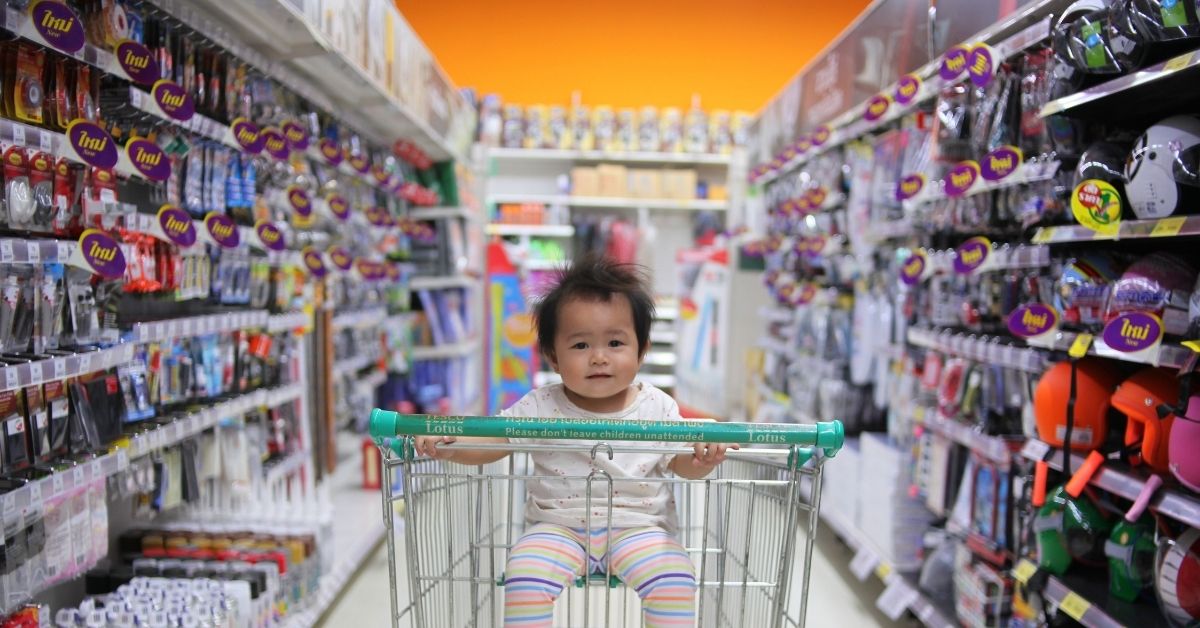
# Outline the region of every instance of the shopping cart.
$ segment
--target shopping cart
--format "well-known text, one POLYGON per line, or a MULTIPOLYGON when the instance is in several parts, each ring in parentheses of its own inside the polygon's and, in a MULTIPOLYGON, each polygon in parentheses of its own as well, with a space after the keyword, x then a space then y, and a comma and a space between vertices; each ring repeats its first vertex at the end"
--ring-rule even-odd
MULTIPOLYGON (((594 457, 648 450, 635 441, 679 443, 680 447, 654 448, 655 453, 692 453, 691 442, 720 442, 752 445, 727 454, 729 459, 704 480, 658 479, 671 485, 678 507, 680 540, 693 561, 698 585, 696 614, 698 626, 803 626, 820 496, 822 463, 842 447, 843 431, 840 421, 811 425, 736 423, 704 421, 644 421, 402 415, 377 409, 371 414, 370 431, 381 451, 385 471, 382 492, 389 566, 392 624, 426 628, 500 626, 503 622, 503 571, 509 550, 523 533, 524 482, 534 477, 528 454, 537 451, 583 451, 594 457), (450 449, 502 449, 514 453, 498 463, 472 467, 413 457, 413 436, 446 434, 474 437, 538 434, 543 439, 593 441, 577 445, 451 444, 450 449), (395 509, 403 501, 403 527, 396 525, 395 509), (781 445, 786 448, 759 449, 762 444, 781 445)), ((557 600, 554 626, 642 626, 639 599, 609 573, 583 575, 557 600)), ((585 483, 587 503, 607 504, 607 516, 593 522, 588 508, 587 530, 611 529, 606 520, 612 515, 612 490, 622 482, 594 469, 590 476, 573 478, 585 483)))

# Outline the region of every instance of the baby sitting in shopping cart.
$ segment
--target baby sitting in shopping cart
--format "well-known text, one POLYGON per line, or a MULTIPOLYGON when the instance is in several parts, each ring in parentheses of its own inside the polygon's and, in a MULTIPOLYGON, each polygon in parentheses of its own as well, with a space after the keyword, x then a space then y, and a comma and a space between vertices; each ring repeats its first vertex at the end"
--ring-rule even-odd
MULTIPOLYGON (((551 626, 554 602, 578 575, 611 572, 640 596, 646 626, 693 626, 697 585, 692 562, 677 538, 676 504, 669 483, 658 481, 669 472, 686 479, 703 479, 725 460, 726 449, 739 446, 697 442, 691 454, 643 452, 593 455, 580 451, 536 451, 531 455, 537 478, 565 477, 527 481, 526 518, 530 526, 510 551, 505 572, 505 625, 551 626), (605 472, 613 479, 610 514, 606 489, 593 494, 590 514, 585 480, 593 472, 605 472)), ((533 390, 503 413, 507 417, 563 417, 572 418, 681 420, 677 403, 660 389, 634 380, 647 352, 654 307, 644 274, 636 267, 589 255, 575 262, 534 308, 539 348, 563 381, 533 390)), ((502 450, 441 450, 438 445, 456 442, 532 444, 557 442, 532 439, 460 438, 449 436, 420 436, 414 441, 417 454, 470 465, 488 464, 510 454, 502 450)))

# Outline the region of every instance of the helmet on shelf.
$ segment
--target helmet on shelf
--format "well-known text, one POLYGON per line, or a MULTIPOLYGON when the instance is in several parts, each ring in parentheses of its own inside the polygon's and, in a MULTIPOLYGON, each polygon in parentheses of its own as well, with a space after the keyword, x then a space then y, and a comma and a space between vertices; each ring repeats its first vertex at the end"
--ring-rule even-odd
POLYGON ((1169 436, 1168 451, 1168 468, 1179 481, 1191 490, 1200 492, 1200 458, 1197 454, 1200 449, 1200 394, 1190 396, 1185 415, 1176 417, 1169 436))
POLYGON ((1128 34, 1146 42, 1165 42, 1200 37, 1200 3, 1195 0, 1123 0, 1115 11, 1122 13, 1122 18, 1117 21, 1118 27, 1131 29, 1135 32, 1128 34))
MULTIPOLYGON (((1089 451, 1099 448, 1106 440, 1109 425, 1108 416, 1111 406, 1111 395, 1121 379, 1118 369, 1107 360, 1093 357, 1086 357, 1077 361, 1076 392, 1071 449, 1089 451)), ((1059 362, 1050 367, 1042 376, 1034 390, 1034 405, 1039 439, 1055 447, 1063 447, 1067 422, 1066 415, 1070 392, 1071 362, 1059 362)))
POLYGON ((1180 115, 1167 118, 1148 128, 1137 140, 1125 164, 1125 189, 1130 208, 1139 219, 1153 219, 1165 217, 1177 212, 1188 211, 1200 202, 1200 118, 1189 115, 1180 115))
POLYGON ((1133 602, 1138 598, 1141 592, 1153 584, 1156 552, 1153 517, 1144 516, 1135 522, 1120 521, 1114 528, 1104 546, 1109 566, 1109 590, 1112 595, 1126 602, 1133 602))
POLYGON ((1155 589, 1164 614, 1173 626, 1194 626, 1200 618, 1200 530, 1188 529, 1177 540, 1166 542, 1160 546, 1155 569, 1155 589))
POLYGON ((1104 560, 1104 543, 1110 535, 1111 523, 1088 497, 1071 498, 1064 486, 1060 486, 1047 495, 1045 503, 1036 513, 1034 523, 1038 561, 1039 566, 1055 575, 1063 575, 1074 559, 1089 564, 1098 564, 1104 560))
POLYGON ((1090 252, 1068 259, 1064 264, 1057 278, 1054 305, 1059 312, 1064 325, 1084 327, 1097 326, 1103 323, 1105 310, 1111 286, 1120 276, 1123 265, 1114 255, 1090 252))
POLYGON ((1168 439, 1176 416, 1172 414, 1160 417, 1159 408, 1178 402, 1179 396, 1179 383, 1170 370, 1158 367, 1147 367, 1135 373, 1119 385, 1111 400, 1112 406, 1128 417, 1125 434, 1125 446, 1137 446, 1138 453, 1131 454, 1130 461, 1134 464, 1146 464, 1156 472, 1163 473, 1168 472, 1168 439))
POLYGON ((1162 319, 1164 332, 1173 335, 1181 335, 1187 332, 1189 301, 1197 272, 1190 261, 1171 253, 1155 252, 1140 258, 1128 267, 1111 290, 1105 316, 1106 322, 1128 312, 1141 312, 1155 314, 1162 319))
MULTIPOLYGON (((1122 11, 1111 9, 1108 2, 1097 0, 1079 0, 1065 10, 1052 35, 1052 45, 1057 56, 1079 75, 1102 75, 1123 74, 1137 68, 1144 58, 1146 47, 1139 37, 1133 37, 1126 25, 1127 19, 1122 11)), ((1064 68, 1066 78, 1077 85, 1083 79, 1064 68)))

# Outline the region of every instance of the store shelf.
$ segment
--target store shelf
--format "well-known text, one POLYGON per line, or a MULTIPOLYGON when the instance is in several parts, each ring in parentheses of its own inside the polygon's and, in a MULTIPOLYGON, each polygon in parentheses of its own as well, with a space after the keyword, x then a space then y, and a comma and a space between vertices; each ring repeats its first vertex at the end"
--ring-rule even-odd
POLYGON ((336 361, 333 366, 332 371, 332 377, 338 378, 355 374, 373 365, 379 358, 375 356, 363 355, 336 361))
POLYGON ((311 319, 307 312, 300 311, 294 312, 272 315, 268 318, 267 329, 268 333, 276 333, 294 330, 300 328, 307 328, 311 326, 311 319))
POLYGON ((475 352, 482 351, 482 347, 477 339, 470 339, 459 343, 436 346, 422 346, 413 348, 410 359, 414 361, 424 361, 446 359, 465 356, 475 352))
POLYGON ((566 260, 556 260, 531 259, 524 261, 520 266, 527 271, 551 271, 563 269, 569 267, 570 262, 566 260))
POLYGON ((34 361, 24 364, 0 368, 0 391, 6 391, 75 377, 89 373, 106 370, 127 363, 133 359, 134 347, 133 343, 122 343, 109 348, 34 361))
MULTIPOLYGON (((986 266, 975 272, 993 272, 1047 267, 1050 263, 1050 247, 1045 245, 1030 245, 1020 244, 1016 245, 1000 244, 995 244, 991 257, 986 266)), ((929 253, 927 257, 930 268, 933 273, 955 273, 954 264, 957 258, 957 252, 953 250, 942 250, 929 253)))
POLYGON ((1186 89, 1195 84, 1196 70, 1200 65, 1200 51, 1192 51, 1152 66, 1114 79, 1045 104, 1039 114, 1043 117, 1062 114, 1073 116, 1101 115, 1111 118, 1113 114, 1113 105, 1117 99, 1135 101, 1141 105, 1151 104, 1145 92, 1155 89, 1170 89, 1173 85, 1186 89))
POLYGON ((928 328, 909 328, 907 335, 907 340, 909 344, 981 362, 985 362, 1027 372, 1040 374, 1045 371, 1049 356, 1044 351, 1002 342, 998 339, 988 340, 962 333, 928 328))
POLYGON ((489 197, 489 204, 525 204, 534 203, 548 205, 564 205, 574 207, 625 209, 638 209, 642 208, 668 210, 693 211, 705 210, 710 211, 724 211, 728 209, 729 202, 699 199, 693 200, 607 197, 594 197, 563 195, 497 194, 489 197))
POLYGON ((332 323, 334 330, 349 329, 353 328, 358 329, 372 327, 378 327, 384 322, 388 315, 386 308, 382 307, 375 307, 358 311, 339 314, 334 317, 332 323))
MULTIPOLYGON (((333 528, 333 569, 321 578, 319 590, 314 594, 313 602, 302 611, 285 619, 284 625, 290 628, 309 628, 315 625, 332 605, 362 565, 384 538, 386 530, 383 517, 395 515, 381 512, 381 498, 378 490, 366 490, 362 488, 361 466, 352 460, 343 460, 334 473, 324 480, 321 488, 331 496, 327 512, 335 513, 335 524, 333 528)), ((358 437, 343 434, 338 437, 338 449, 345 457, 356 456, 361 442, 358 437)), ((387 609, 387 600, 381 600, 381 609, 387 609)))
POLYGON ((769 323, 784 324, 788 324, 793 322, 795 318, 795 310, 780 306, 761 306, 758 311, 759 317, 769 323))
MULTIPOLYGON (((1192 527, 1200 527, 1200 497, 1185 490, 1168 487, 1160 488, 1149 505, 1153 511, 1187 524, 1192 527)), ((1146 481, 1145 477, 1148 473, 1130 469, 1118 469, 1114 464, 1110 463, 1102 467, 1090 480, 1092 485, 1131 501, 1137 499, 1146 481)), ((1030 439, 1021 451, 1022 456, 1032 461, 1044 460, 1054 469, 1062 471, 1062 451, 1053 448, 1038 439, 1030 439)), ((1072 453, 1071 458, 1071 469, 1078 469, 1084 462, 1084 456, 1072 453)))
POLYGON ((650 335, 650 340, 652 344, 676 344, 678 340, 678 333, 672 330, 656 330, 652 328, 650 335))
POLYGON ((1153 238, 1176 237, 1193 237, 1200 236, 1200 216, 1177 216, 1152 220, 1136 220, 1122 221, 1116 234, 1110 235, 1098 233, 1080 225, 1064 225, 1038 228, 1031 242, 1043 244, 1054 244, 1153 238))
MULTIPOLYGON (((265 0, 244 6, 215 0, 153 0, 155 4, 307 99, 341 117, 367 136, 389 141, 398 138, 411 139, 436 160, 454 159, 463 161, 461 152, 405 103, 401 102, 305 18, 300 8, 287 0, 265 0)), ((429 88, 436 88, 440 98, 460 98, 458 90, 450 86, 435 66, 430 66, 429 88)), ((449 117, 467 109, 466 103, 444 102, 449 117)))
POLYGON ((1011 464, 1016 448, 1025 438, 1021 437, 1006 438, 984 434, 973 427, 943 416, 934 408, 914 407, 914 419, 927 428, 969 449, 1006 468, 1011 464))
POLYGON ((624 152, 542 149, 491 148, 487 152, 487 157, 499 161, 553 161, 574 162, 578 161, 595 162, 648 163, 665 163, 683 165, 728 165, 732 159, 729 155, 715 154, 648 152, 624 152))
POLYGON ((452 276, 420 276, 411 278, 409 285, 410 290, 432 290, 462 288, 468 288, 475 285, 475 280, 469 277, 461 275, 456 275, 452 276))
POLYGON ((675 353, 669 352, 659 352, 651 351, 646 354, 643 364, 657 366, 674 366, 677 361, 677 357, 675 353))
POLYGON ((874 573, 887 587, 876 603, 881 610, 898 611, 899 615, 906 611, 912 612, 923 625, 932 628, 950 628, 958 626, 920 591, 916 584, 902 574, 914 572, 920 568, 920 564, 897 565, 881 553, 860 530, 841 514, 825 504, 819 511, 820 520, 857 553, 851 563, 851 571, 862 580, 874 573))
POLYGON ((415 220, 430 220, 459 218, 467 220, 471 219, 472 215, 468 209, 460 207, 436 207, 432 208, 419 208, 409 211, 408 218, 415 220))
MULTIPOLYGON (((1093 340, 1089 349, 1088 354, 1128 362, 1180 368, 1184 365, 1191 353, 1189 349, 1176 345, 1164 344, 1159 347, 1158 351, 1144 354, 1134 354, 1117 351, 1107 345, 1101 336, 1097 335, 1093 340)), ((1079 333, 1060 331, 1044 338, 1027 340, 1026 342, 1033 346, 1064 352, 1071 348, 1079 333)))
POLYGON ((128 336, 130 342, 139 343, 163 342, 167 340, 185 338, 209 334, 227 333, 245 329, 268 327, 271 318, 266 310, 252 310, 172 319, 134 324, 128 336))
POLYGON ((664 304, 662 303, 656 304, 655 311, 655 320, 670 321, 674 321, 678 319, 679 315, 679 306, 673 302, 669 304, 664 304))
POLYGON ((129 105, 136 110, 153 117, 160 121, 192 132, 222 143, 233 148, 241 148, 233 140, 229 127, 196 112, 187 122, 182 122, 166 116, 162 115, 161 110, 151 104, 154 99, 150 94, 136 87, 130 86, 128 90, 129 105))
MULTIPOLYGON (((979 194, 988 193, 1013 187, 1047 180, 1053 178, 1061 168, 1061 162, 1054 160, 1047 161, 1032 161, 1021 164, 1016 171, 1003 179, 996 181, 987 181, 980 176, 976 181, 961 197, 971 197, 979 194)), ((944 191, 944 181, 931 181, 925 188, 922 193, 904 202, 906 207, 913 207, 924 204, 950 201, 954 199, 944 191)))
POLYGON ((532 225, 492 223, 486 226, 485 233, 489 235, 508 236, 553 237, 573 237, 575 230, 572 225, 532 225))
MULTIPOLYGON (((1170 625, 1163 616, 1159 608, 1150 601, 1128 602, 1110 597, 1107 577, 1093 570, 1087 574, 1069 573, 1064 577, 1047 575, 1045 587, 1042 593, 1048 602, 1086 628, 1123 628, 1136 625, 1140 628, 1166 628, 1170 625)), ((1022 559, 1013 570, 1014 576, 1023 584, 1038 569, 1029 559, 1022 559)))
POLYGON ((312 457, 311 452, 300 450, 287 455, 283 460, 272 464, 266 467, 264 473, 264 481, 269 486, 273 486, 278 484, 283 480, 298 473, 312 457))

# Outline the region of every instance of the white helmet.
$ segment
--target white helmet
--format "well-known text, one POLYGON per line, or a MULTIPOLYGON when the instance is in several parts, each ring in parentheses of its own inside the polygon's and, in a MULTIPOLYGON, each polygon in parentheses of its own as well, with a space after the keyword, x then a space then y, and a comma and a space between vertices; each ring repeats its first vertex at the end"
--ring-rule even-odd
POLYGON ((1125 166, 1127 198, 1134 213, 1141 219, 1154 219, 1168 216, 1200 200, 1200 118, 1188 115, 1179 115, 1165 119, 1147 129, 1137 140, 1125 166))

